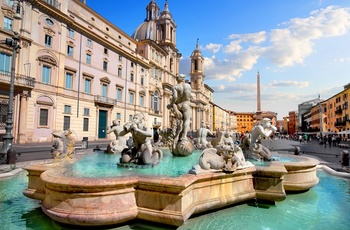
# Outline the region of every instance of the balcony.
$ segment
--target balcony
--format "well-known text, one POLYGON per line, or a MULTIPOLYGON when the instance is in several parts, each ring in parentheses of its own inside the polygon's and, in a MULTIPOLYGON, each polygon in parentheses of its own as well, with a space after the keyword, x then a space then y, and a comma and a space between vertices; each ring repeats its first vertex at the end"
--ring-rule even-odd
MULTIPOLYGON (((14 84, 15 88, 32 89, 35 87, 35 82, 36 82, 35 78, 31 78, 31 77, 18 74, 15 74, 14 84)), ((10 72, 5 72, 1 71, 0 74, 0 82, 2 86, 0 88, 5 88, 3 87, 9 88, 11 77, 11 76, 10 72), (8 86, 8 87, 6 86, 7 84, 8 86)))
POLYGON ((95 104, 105 107, 112 107, 117 104, 117 100, 112 98, 104 97, 100 95, 96 95, 95 94, 94 99, 95 104))
POLYGON ((340 121, 342 122, 337 122, 335 123, 335 127, 342 127, 346 126, 346 122, 344 121, 340 121))
POLYGON ((336 110, 335 113, 335 114, 340 115, 341 115, 343 110, 340 108, 336 110))

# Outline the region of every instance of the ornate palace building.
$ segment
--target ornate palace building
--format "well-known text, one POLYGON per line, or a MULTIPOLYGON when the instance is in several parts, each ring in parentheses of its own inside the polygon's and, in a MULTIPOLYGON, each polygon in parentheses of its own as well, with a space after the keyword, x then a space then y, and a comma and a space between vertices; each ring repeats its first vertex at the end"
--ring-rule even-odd
MULTIPOLYGON (((0 135, 5 133, 6 117, 9 104, 13 102, 13 125, 12 132, 15 143, 39 142, 52 141, 52 131, 71 129, 78 141, 84 138, 91 140, 109 138, 105 130, 116 119, 121 125, 130 120, 135 113, 142 113, 146 115, 148 126, 153 127, 155 132, 160 127, 164 128, 169 127, 169 112, 166 108, 172 95, 171 88, 176 82, 175 76, 179 73, 179 60, 181 56, 176 46, 176 32, 177 26, 170 13, 167 0, 162 11, 153 0, 146 7, 146 18, 131 36, 127 34, 88 7, 85 1, 71 0, 1 0, 0 33, 0 56, 0 135), (14 32, 18 33, 18 42, 21 49, 15 50, 17 59, 14 63, 14 101, 9 102, 9 93, 13 55, 13 48, 4 41, 14 36, 14 32)), ((212 89, 204 83, 203 58, 197 44, 191 56, 190 84, 193 90, 191 102, 193 108, 192 113, 191 130, 195 130, 207 124, 213 128, 213 118, 212 89)))

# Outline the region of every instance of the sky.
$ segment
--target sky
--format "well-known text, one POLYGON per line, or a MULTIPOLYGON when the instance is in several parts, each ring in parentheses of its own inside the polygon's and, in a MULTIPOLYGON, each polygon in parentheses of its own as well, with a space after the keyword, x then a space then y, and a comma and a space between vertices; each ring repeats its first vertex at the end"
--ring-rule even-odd
MULTIPOLYGON (((261 94, 261 110, 277 112, 279 120, 288 115, 289 111, 298 111, 298 105, 306 101, 318 98, 327 99, 331 97, 344 89, 344 85, 350 83, 350 0, 263 0, 218 0, 214 1, 192 0, 168 0, 169 10, 177 26, 177 47, 182 56, 180 63, 180 72, 186 75, 189 80, 190 64, 190 57, 196 46, 197 38, 200 51, 205 59, 204 64, 205 83, 214 90, 213 102, 222 108, 238 112, 257 112, 257 73, 260 72, 261 94)), ((108 1, 106 5, 96 0, 87 0, 87 5, 130 36, 146 18, 146 7, 151 0, 108 1)), ((166 0, 155 0, 162 12, 166 0)))

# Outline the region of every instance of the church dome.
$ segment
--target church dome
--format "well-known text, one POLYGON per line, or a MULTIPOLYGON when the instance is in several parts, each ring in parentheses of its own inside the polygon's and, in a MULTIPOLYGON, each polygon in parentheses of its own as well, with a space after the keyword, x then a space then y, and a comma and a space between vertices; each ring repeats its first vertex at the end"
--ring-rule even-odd
POLYGON ((156 22, 152 20, 153 21, 146 21, 141 24, 134 32, 132 36, 135 40, 141 41, 146 39, 155 40, 156 40, 156 22))
POLYGON ((159 18, 159 11, 160 9, 155 1, 156 0, 151 0, 151 2, 147 5, 146 10, 146 18, 142 24, 135 30, 132 36, 135 40, 141 41, 146 39, 155 40, 156 40, 156 36, 157 24, 156 22, 159 18))

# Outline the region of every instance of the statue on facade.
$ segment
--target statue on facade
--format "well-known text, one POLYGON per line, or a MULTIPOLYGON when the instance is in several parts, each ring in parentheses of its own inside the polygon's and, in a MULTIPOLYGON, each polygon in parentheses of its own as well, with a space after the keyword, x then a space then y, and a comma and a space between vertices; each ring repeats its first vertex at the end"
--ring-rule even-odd
POLYGON ((116 120, 115 119, 112 123, 112 125, 107 129, 106 133, 109 134, 113 132, 115 134, 116 140, 114 140, 107 146, 106 153, 113 153, 111 154, 121 153, 123 149, 124 149, 127 147, 126 142, 126 138, 122 135, 121 134, 123 130, 123 127, 118 124, 120 123, 116 120))
POLYGON ((144 125, 144 121, 145 119, 143 114, 139 113, 133 116, 133 120, 131 122, 127 122, 123 127, 123 131, 119 135, 124 135, 131 132, 134 145, 132 148, 125 148, 121 154, 120 163, 133 163, 143 165, 154 165, 159 163, 162 158, 162 151, 159 149, 154 150, 151 144, 152 130, 144 125))
POLYGON ((171 118, 172 127, 172 140, 169 146, 171 151, 173 155, 182 156, 186 156, 191 154, 194 149, 193 143, 188 139, 187 134, 189 130, 191 114, 190 98, 191 96, 191 86, 185 82, 185 75, 180 74, 176 76, 177 83, 172 89, 172 98, 170 102, 167 107, 173 115, 171 118))
POLYGON ((215 137, 214 136, 214 134, 209 130, 209 126, 205 126, 207 127, 202 127, 197 130, 196 134, 197 138, 196 147, 198 149, 212 148, 213 147, 211 143, 206 140, 207 136, 215 137))
POLYGON ((53 145, 50 152, 52 155, 54 159, 72 158, 75 153, 75 146, 76 140, 71 136, 72 132, 71 130, 66 130, 62 132, 53 132, 52 134, 54 138, 54 140, 53 145))
POLYGON ((277 128, 271 124, 270 119, 266 118, 264 118, 255 125, 250 133, 250 141, 249 148, 246 152, 246 154, 250 157, 267 160, 271 160, 272 155, 269 149, 261 144, 260 141, 263 138, 267 138, 271 135, 277 131, 277 128))

